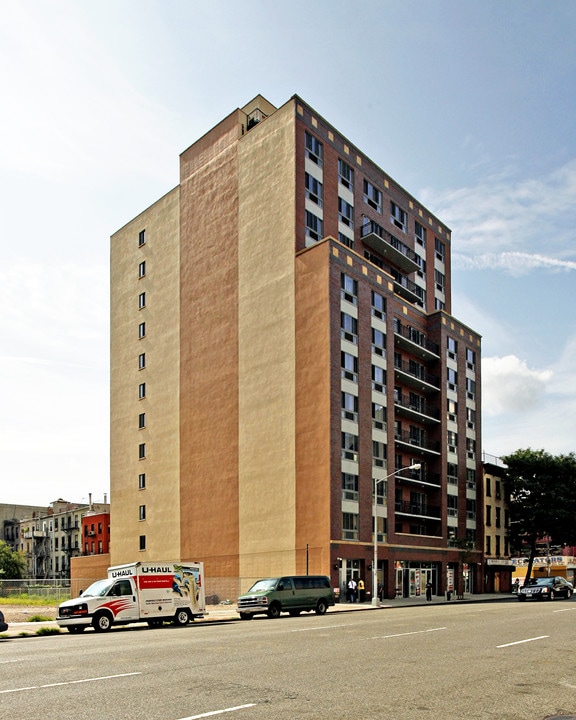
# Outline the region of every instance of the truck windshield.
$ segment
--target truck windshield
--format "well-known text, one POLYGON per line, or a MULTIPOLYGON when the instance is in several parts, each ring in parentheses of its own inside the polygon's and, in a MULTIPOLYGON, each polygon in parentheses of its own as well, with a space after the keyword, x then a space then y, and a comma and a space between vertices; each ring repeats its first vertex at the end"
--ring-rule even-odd
POLYGON ((114 581, 108 580, 100 580, 93 583, 82 593, 81 597, 98 597, 105 596, 109 590, 113 582, 114 581))
POLYGON ((274 588, 279 578, 271 578, 269 579, 263 579, 256 582, 247 592, 259 592, 266 591, 270 590, 274 588))

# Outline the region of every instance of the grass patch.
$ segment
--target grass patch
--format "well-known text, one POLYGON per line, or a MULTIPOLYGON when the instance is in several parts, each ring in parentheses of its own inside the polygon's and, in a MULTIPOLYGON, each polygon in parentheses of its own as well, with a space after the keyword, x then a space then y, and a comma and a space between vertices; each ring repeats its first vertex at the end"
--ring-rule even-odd
POLYGON ((27 622, 43 622, 50 621, 54 618, 52 618, 48 616, 40 615, 34 615, 27 619, 27 622))
POLYGON ((42 627, 37 630, 35 634, 39 636, 60 634, 60 628, 54 627, 42 627))
POLYGON ((7 597, 0 597, 0 607, 4 605, 12 605, 16 606, 21 605, 48 606, 56 606, 69 598, 69 595, 63 595, 59 598, 53 597, 30 595, 25 593, 19 595, 15 595, 7 597))

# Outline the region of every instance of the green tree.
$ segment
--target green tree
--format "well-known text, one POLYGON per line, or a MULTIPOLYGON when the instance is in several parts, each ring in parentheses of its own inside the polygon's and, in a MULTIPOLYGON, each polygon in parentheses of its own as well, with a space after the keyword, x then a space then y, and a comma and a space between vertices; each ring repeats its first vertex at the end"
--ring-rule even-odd
POLYGON ((19 579, 25 576, 27 570, 27 566, 25 558, 21 552, 12 550, 6 542, 0 540, 0 579, 19 579))
POLYGON ((537 540, 550 536, 555 544, 574 544, 576 537, 576 527, 574 521, 576 514, 576 457, 575 453, 555 456, 543 450, 522 449, 502 458, 508 467, 504 478, 509 499, 510 522, 508 532, 512 547, 518 549, 523 543, 528 545, 530 554, 525 583, 527 583, 531 575, 535 556, 537 540))

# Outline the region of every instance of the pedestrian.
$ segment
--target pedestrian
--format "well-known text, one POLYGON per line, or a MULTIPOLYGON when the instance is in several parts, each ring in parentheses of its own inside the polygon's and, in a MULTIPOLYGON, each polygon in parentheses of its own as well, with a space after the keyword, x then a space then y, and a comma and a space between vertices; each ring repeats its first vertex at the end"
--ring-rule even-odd
POLYGON ((357 584, 354 578, 352 576, 348 582, 348 601, 351 603, 355 603, 356 599, 357 584))
POLYGON ((428 580, 425 587, 426 591, 426 600, 431 602, 432 598, 432 587, 433 589, 432 583, 428 580))
POLYGON ((382 583, 378 583, 377 588, 377 595, 380 602, 382 602, 384 595, 384 587, 382 583))
POLYGON ((358 586, 359 602, 362 603, 365 601, 365 587, 364 582, 361 577, 358 582, 358 586))

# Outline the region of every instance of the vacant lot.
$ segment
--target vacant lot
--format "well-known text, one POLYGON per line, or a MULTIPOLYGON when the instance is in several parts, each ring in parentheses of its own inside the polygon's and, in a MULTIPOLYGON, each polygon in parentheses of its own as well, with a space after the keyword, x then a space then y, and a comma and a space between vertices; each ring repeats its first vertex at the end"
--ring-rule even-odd
POLYGON ((34 616, 40 616, 44 618, 56 619, 57 611, 57 606, 19 605, 6 605, 0 604, 0 609, 4 614, 5 620, 8 624, 20 622, 27 622, 34 616))

